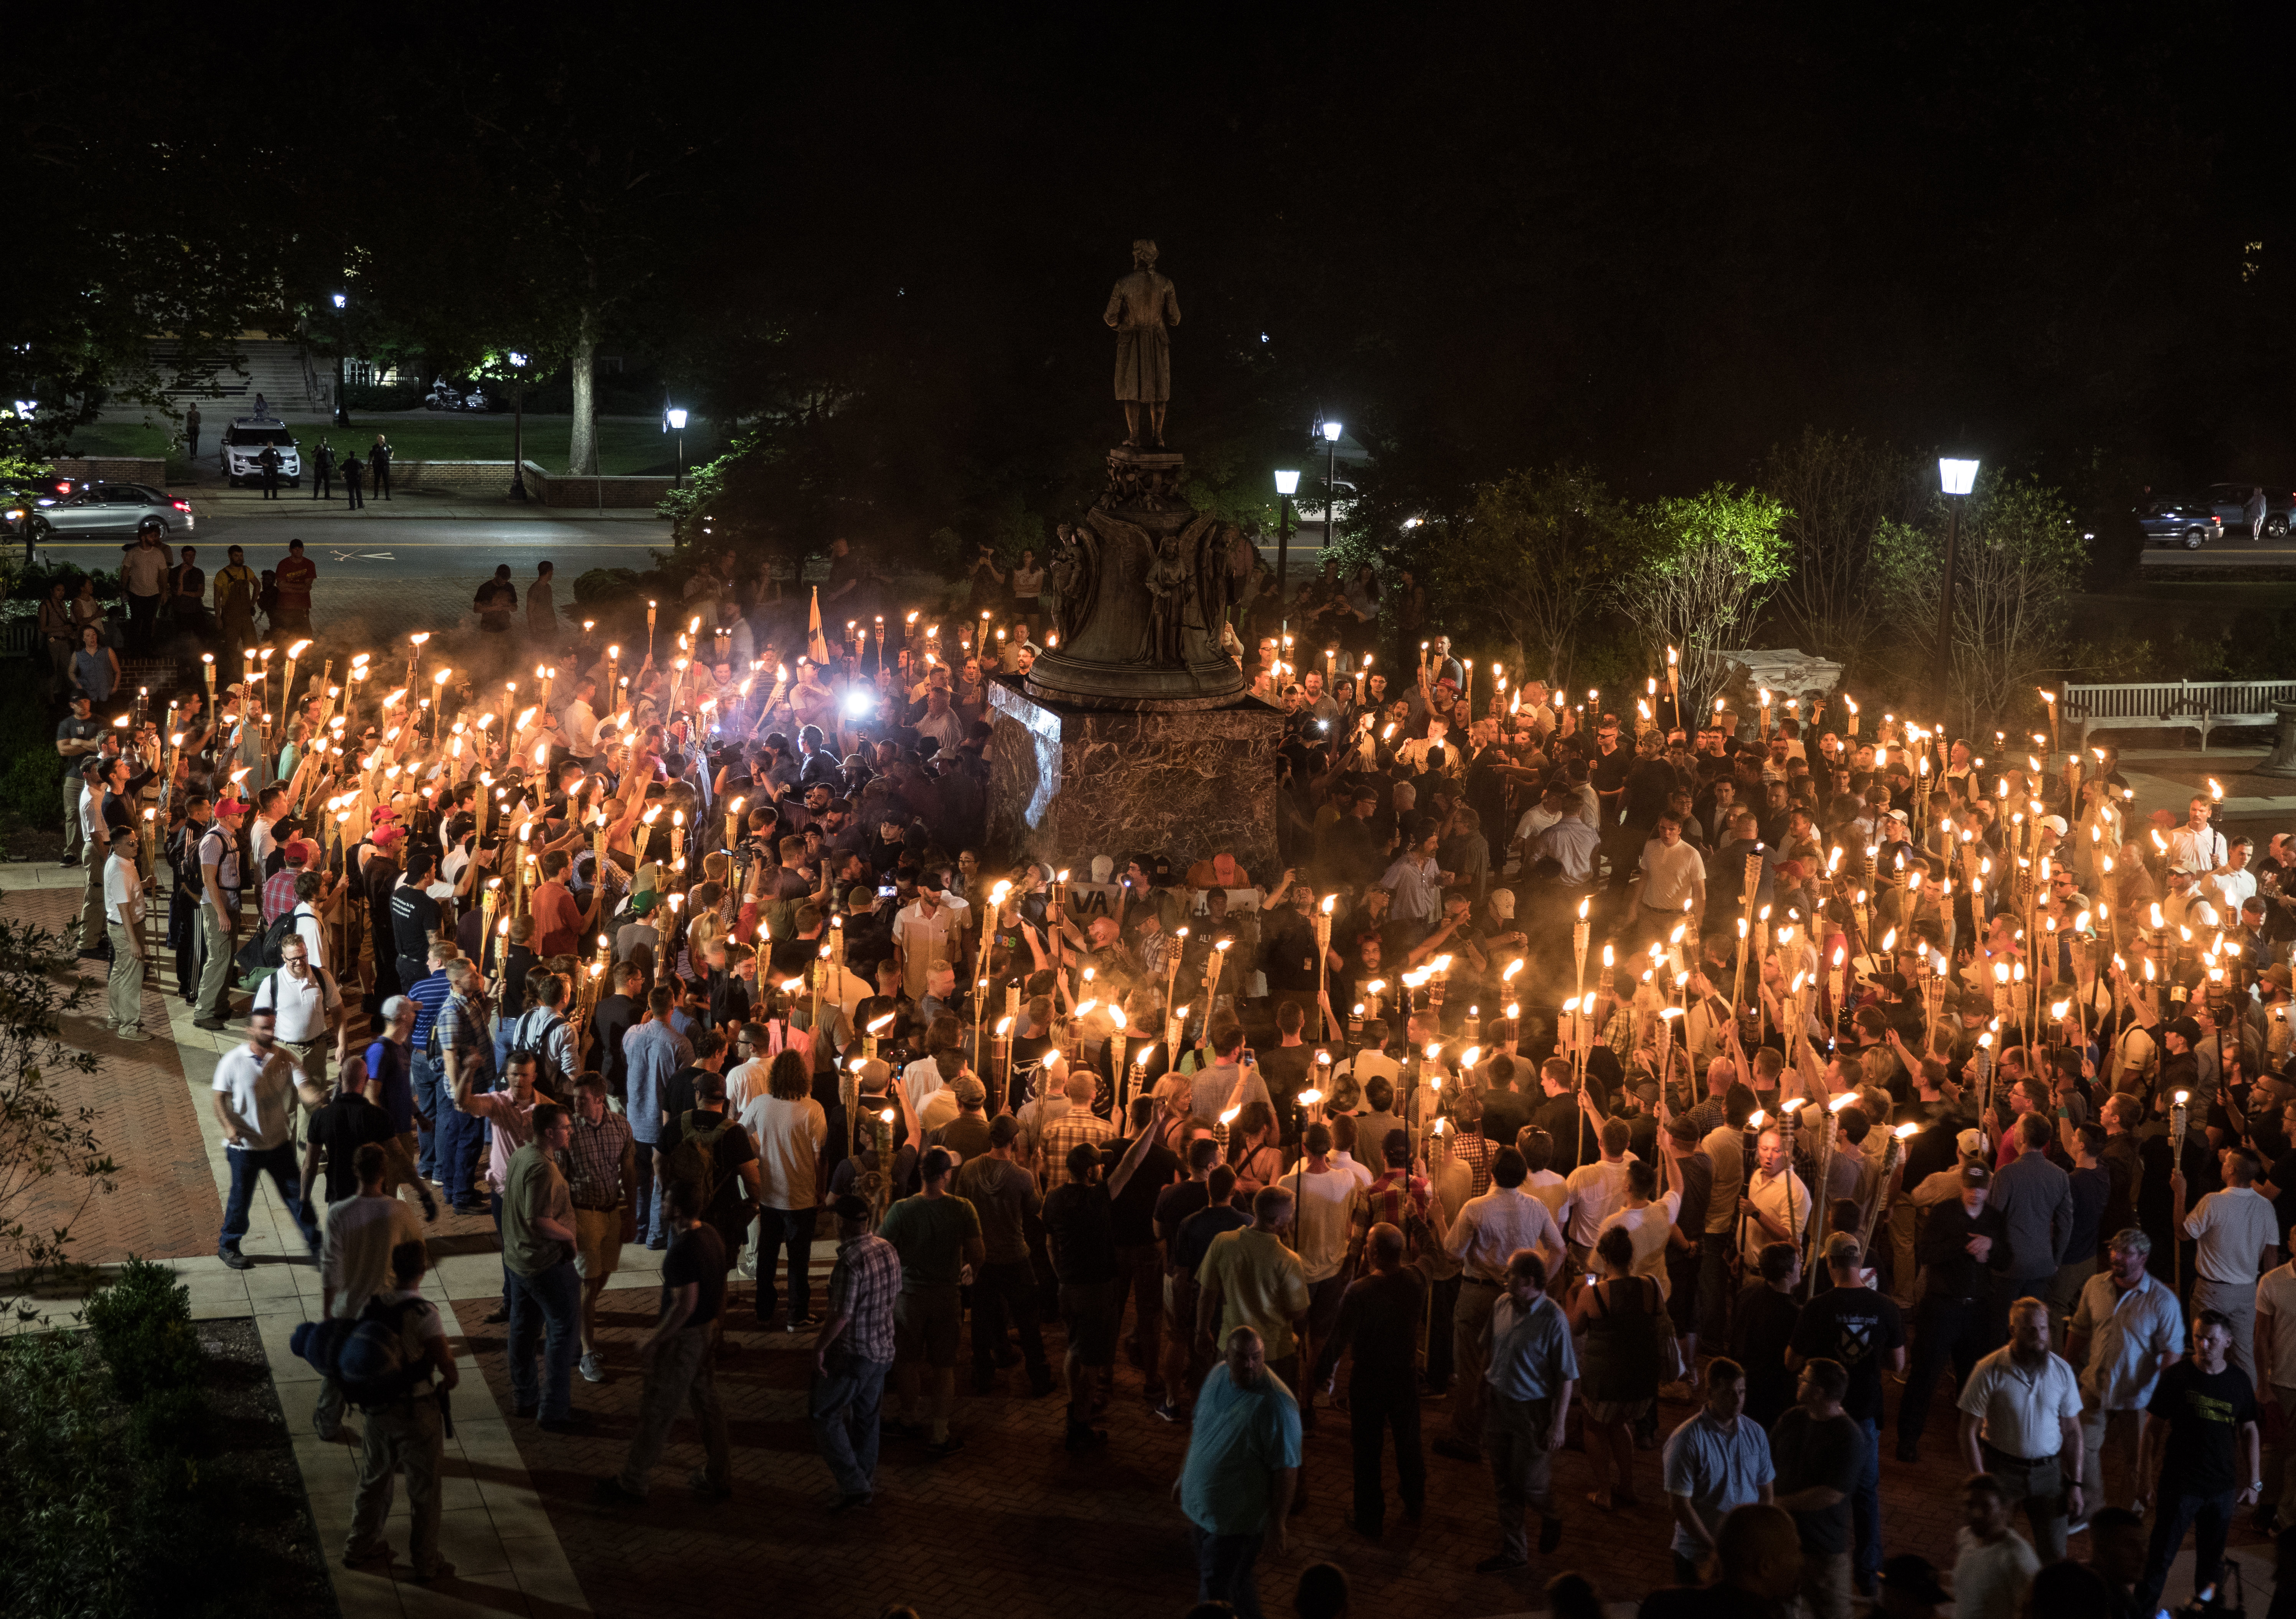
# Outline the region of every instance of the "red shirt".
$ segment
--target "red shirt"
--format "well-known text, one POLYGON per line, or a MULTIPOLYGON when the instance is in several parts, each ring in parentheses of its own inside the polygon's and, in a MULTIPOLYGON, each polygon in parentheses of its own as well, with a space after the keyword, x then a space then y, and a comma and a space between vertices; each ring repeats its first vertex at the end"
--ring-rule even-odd
POLYGON ((531 897, 530 908, 536 925, 534 952, 538 958, 578 954, 580 944, 581 910, 565 884, 554 879, 538 884, 531 897))
POLYGON ((311 604, 310 588, 317 571, 315 563, 307 557, 290 555, 278 564, 275 571, 275 581, 282 608, 308 610, 311 604))

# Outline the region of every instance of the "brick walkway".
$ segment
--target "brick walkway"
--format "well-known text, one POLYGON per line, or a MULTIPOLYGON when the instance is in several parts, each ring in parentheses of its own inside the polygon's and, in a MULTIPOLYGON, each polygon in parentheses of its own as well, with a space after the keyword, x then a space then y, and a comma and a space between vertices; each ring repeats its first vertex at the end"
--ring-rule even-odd
MULTIPOLYGON (((96 1055, 100 1064, 92 1075, 67 1070, 61 1077, 58 1099, 69 1109, 92 1105, 102 1112, 97 1129, 102 1146, 120 1165, 113 1193, 79 1203, 85 1187, 49 1180, 26 1218, 36 1229, 70 1223, 75 1256, 97 1263, 134 1255, 167 1260, 214 1252, 222 1206, 208 1172, 205 1122, 192 1103, 180 1052, 165 1035, 169 1023, 158 977, 146 978, 143 1026, 157 1037, 146 1044, 122 1040, 106 1026, 105 965, 76 961, 73 973, 88 988, 81 1010, 61 1020, 65 1043, 96 1055)), ((70 880, 70 887, 26 888, 12 872, 6 899, 12 916, 57 932, 64 931, 79 902, 81 873, 48 867, 55 878, 70 880)))
MULTIPOLYGON (((1185 1453, 1186 1432, 1155 1420, 1140 1396, 1140 1373, 1119 1364, 1108 1450, 1081 1461, 1062 1450, 1062 1396, 1029 1401, 1020 1368, 1000 1374, 1004 1392, 981 1399, 961 1393, 954 1426, 968 1442, 959 1456, 934 1462, 912 1443, 887 1442, 874 1507, 847 1517, 829 1515, 832 1491, 804 1422, 808 1359, 797 1341, 752 1326, 747 1284, 738 1284, 728 1340, 741 1350, 718 1367, 734 1448, 736 1497, 725 1504, 697 1501, 683 1481, 701 1459, 697 1433, 680 1421, 644 1508, 609 1511, 590 1504, 591 1480, 619 1469, 639 1408, 634 1348, 652 1322, 650 1295, 609 1295, 604 1319, 618 1377, 603 1388, 575 1382, 575 1403, 599 1418, 594 1435, 557 1438, 514 1422, 517 1444, 585 1594, 601 1615, 725 1611, 768 1593, 775 1606, 807 1614, 873 1615, 887 1602, 913 1601, 931 1619, 1073 1612, 1169 1619, 1193 1597, 1193 1567, 1170 1489, 1185 1453)), ((1495 1549, 1495 1514, 1487 1475, 1430 1453, 1430 1501, 1423 1527, 1403 1526, 1390 1491, 1390 1526, 1382 1542, 1367 1542, 1346 1525, 1350 1490, 1347 1418, 1326 1412, 1308 1442, 1308 1511, 1294 1519, 1291 1550, 1262 1557, 1262 1600, 1279 1612, 1300 1568, 1328 1558, 1349 1569, 1360 1612, 1413 1608, 1459 1615, 1503 1614, 1544 1606, 1544 1582, 1574 1566, 1593 1579, 1609 1600, 1631 1602, 1671 1580, 1664 1508, 1602 1514, 1585 1500, 1592 1481, 1583 1454, 1565 1451, 1554 1473, 1568 1528, 1562 1550, 1520 1575, 1477 1576, 1472 1566, 1495 1549)), ((1896 1463, 1885 1424, 1882 1483, 1886 1553, 1917 1552, 1950 1569, 1962 1467, 1934 1435, 1919 1467, 1896 1463)), ((480 1324, 493 1302, 469 1298, 458 1305, 463 1331, 501 1405, 510 1404, 500 1328, 480 1324)), ((1656 1452, 1637 1456, 1637 1485, 1646 1500, 1660 1496, 1656 1452)), ((1666 1405, 1660 1419, 1668 1429, 1691 1414, 1689 1405, 1666 1405)), ((1423 1408, 1431 1441, 1445 1409, 1433 1401, 1423 1408)), ((1056 1361, 1061 1333, 1046 1332, 1056 1361)))

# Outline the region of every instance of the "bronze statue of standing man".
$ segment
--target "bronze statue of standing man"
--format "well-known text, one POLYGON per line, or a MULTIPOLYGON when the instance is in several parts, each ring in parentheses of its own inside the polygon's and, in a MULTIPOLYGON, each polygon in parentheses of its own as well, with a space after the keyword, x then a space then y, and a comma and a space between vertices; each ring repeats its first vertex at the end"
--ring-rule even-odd
POLYGON ((1106 325, 1117 330, 1119 339, 1114 377, 1115 398, 1122 403, 1127 424, 1126 447, 1137 448, 1142 443, 1140 412, 1146 406, 1153 444, 1162 448, 1165 412, 1169 391, 1169 330, 1181 321, 1174 284, 1153 268, 1159 252, 1154 241, 1144 239, 1133 242, 1134 270, 1115 284, 1104 316, 1106 325))

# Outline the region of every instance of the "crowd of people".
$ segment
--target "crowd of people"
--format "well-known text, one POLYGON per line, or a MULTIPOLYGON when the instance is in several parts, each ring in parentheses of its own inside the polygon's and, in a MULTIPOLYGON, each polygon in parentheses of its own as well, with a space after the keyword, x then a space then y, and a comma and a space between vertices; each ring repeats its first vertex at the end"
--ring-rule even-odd
MULTIPOLYGON (((1663 687, 1625 715, 1474 670, 1437 637, 1382 671, 1358 643, 1238 639, 1262 696, 1286 717, 1269 850, 1070 851, 1067 867, 988 858, 988 681, 1024 670, 1031 639, 1010 609, 937 629, 897 614, 773 645, 725 559, 627 646, 486 604, 467 651, 301 646, 116 714, 79 690, 58 731, 70 822, 88 851, 82 954, 110 959, 112 1028, 137 1039, 149 908, 201 1027, 246 1031, 214 1081, 234 1171, 219 1249, 235 1265, 256 1182, 269 1174, 348 1312, 408 1296, 433 1200, 496 1222, 518 1414, 579 1431, 574 1385, 615 1375, 595 1304, 629 1244, 663 1251, 660 1319, 642 1347, 643 1416, 603 1503, 641 1500, 681 1412, 701 1430, 696 1491, 726 1493, 734 1466, 712 1373, 742 1290, 752 1326, 810 1342, 809 1417, 839 1512, 873 1506, 881 1443, 948 1459, 964 1450, 969 1401, 1062 1396, 1069 1450, 1094 1452, 1157 1420, 1189 1429, 1179 1495, 1205 1600, 1258 1614, 1256 1563, 1314 1499, 1371 1540, 1420 1522, 1431 1499, 1488 1500, 1491 1577, 1567 1573, 1566 1529, 1669 1536, 1675 1581, 1646 1614, 1892 1612, 2152 1614, 2188 1533, 2210 1590, 2239 1512, 2296 1529, 2281 1424, 2296 1411, 2296 1146, 2288 1041, 2291 850, 2226 833, 2202 794, 2181 826, 2135 826, 2112 752, 2030 758, 2002 738, 1955 741, 1822 697, 1686 713, 1663 687), (1890 1542, 1882 1445, 1964 1475, 1964 1529, 1950 1569, 1890 1542), (1349 1433, 1349 1483, 1309 1478, 1301 1436, 1332 1423, 1349 1433), (1595 1488, 1566 1502, 1554 1461, 1576 1445, 1595 1488), (1927 1434, 1946 1377, 1954 1431, 1927 1434), (834 1234, 825 1290, 810 1258, 834 1234)), ((437 1494, 422 1426, 369 1425, 362 1503, 407 1473, 418 1568, 436 1566, 437 1494)), ((350 1554, 380 1547, 364 1504, 350 1554)))

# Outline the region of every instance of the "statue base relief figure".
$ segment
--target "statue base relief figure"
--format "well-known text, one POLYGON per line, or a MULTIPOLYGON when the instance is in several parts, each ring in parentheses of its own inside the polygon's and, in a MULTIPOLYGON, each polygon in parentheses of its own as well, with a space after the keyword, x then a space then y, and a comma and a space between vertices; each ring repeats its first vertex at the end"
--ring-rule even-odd
POLYGON ((1115 284, 1103 319, 1119 335, 1114 393, 1125 410, 1127 440, 1107 455, 1108 484, 1079 520, 1060 525, 1046 553, 1039 597, 1049 624, 1028 675, 996 677, 986 689, 991 726, 988 846, 999 855, 1029 856, 1074 867, 1105 848, 1231 852, 1250 869, 1275 868, 1276 772, 1283 721, 1278 710, 1251 696, 1228 627, 1228 612, 1254 563, 1252 543, 1239 527, 1191 508, 1185 492, 1185 457, 1163 446, 1171 331, 1180 318, 1172 283, 1155 270, 1155 243, 1134 242, 1134 271, 1115 284))

